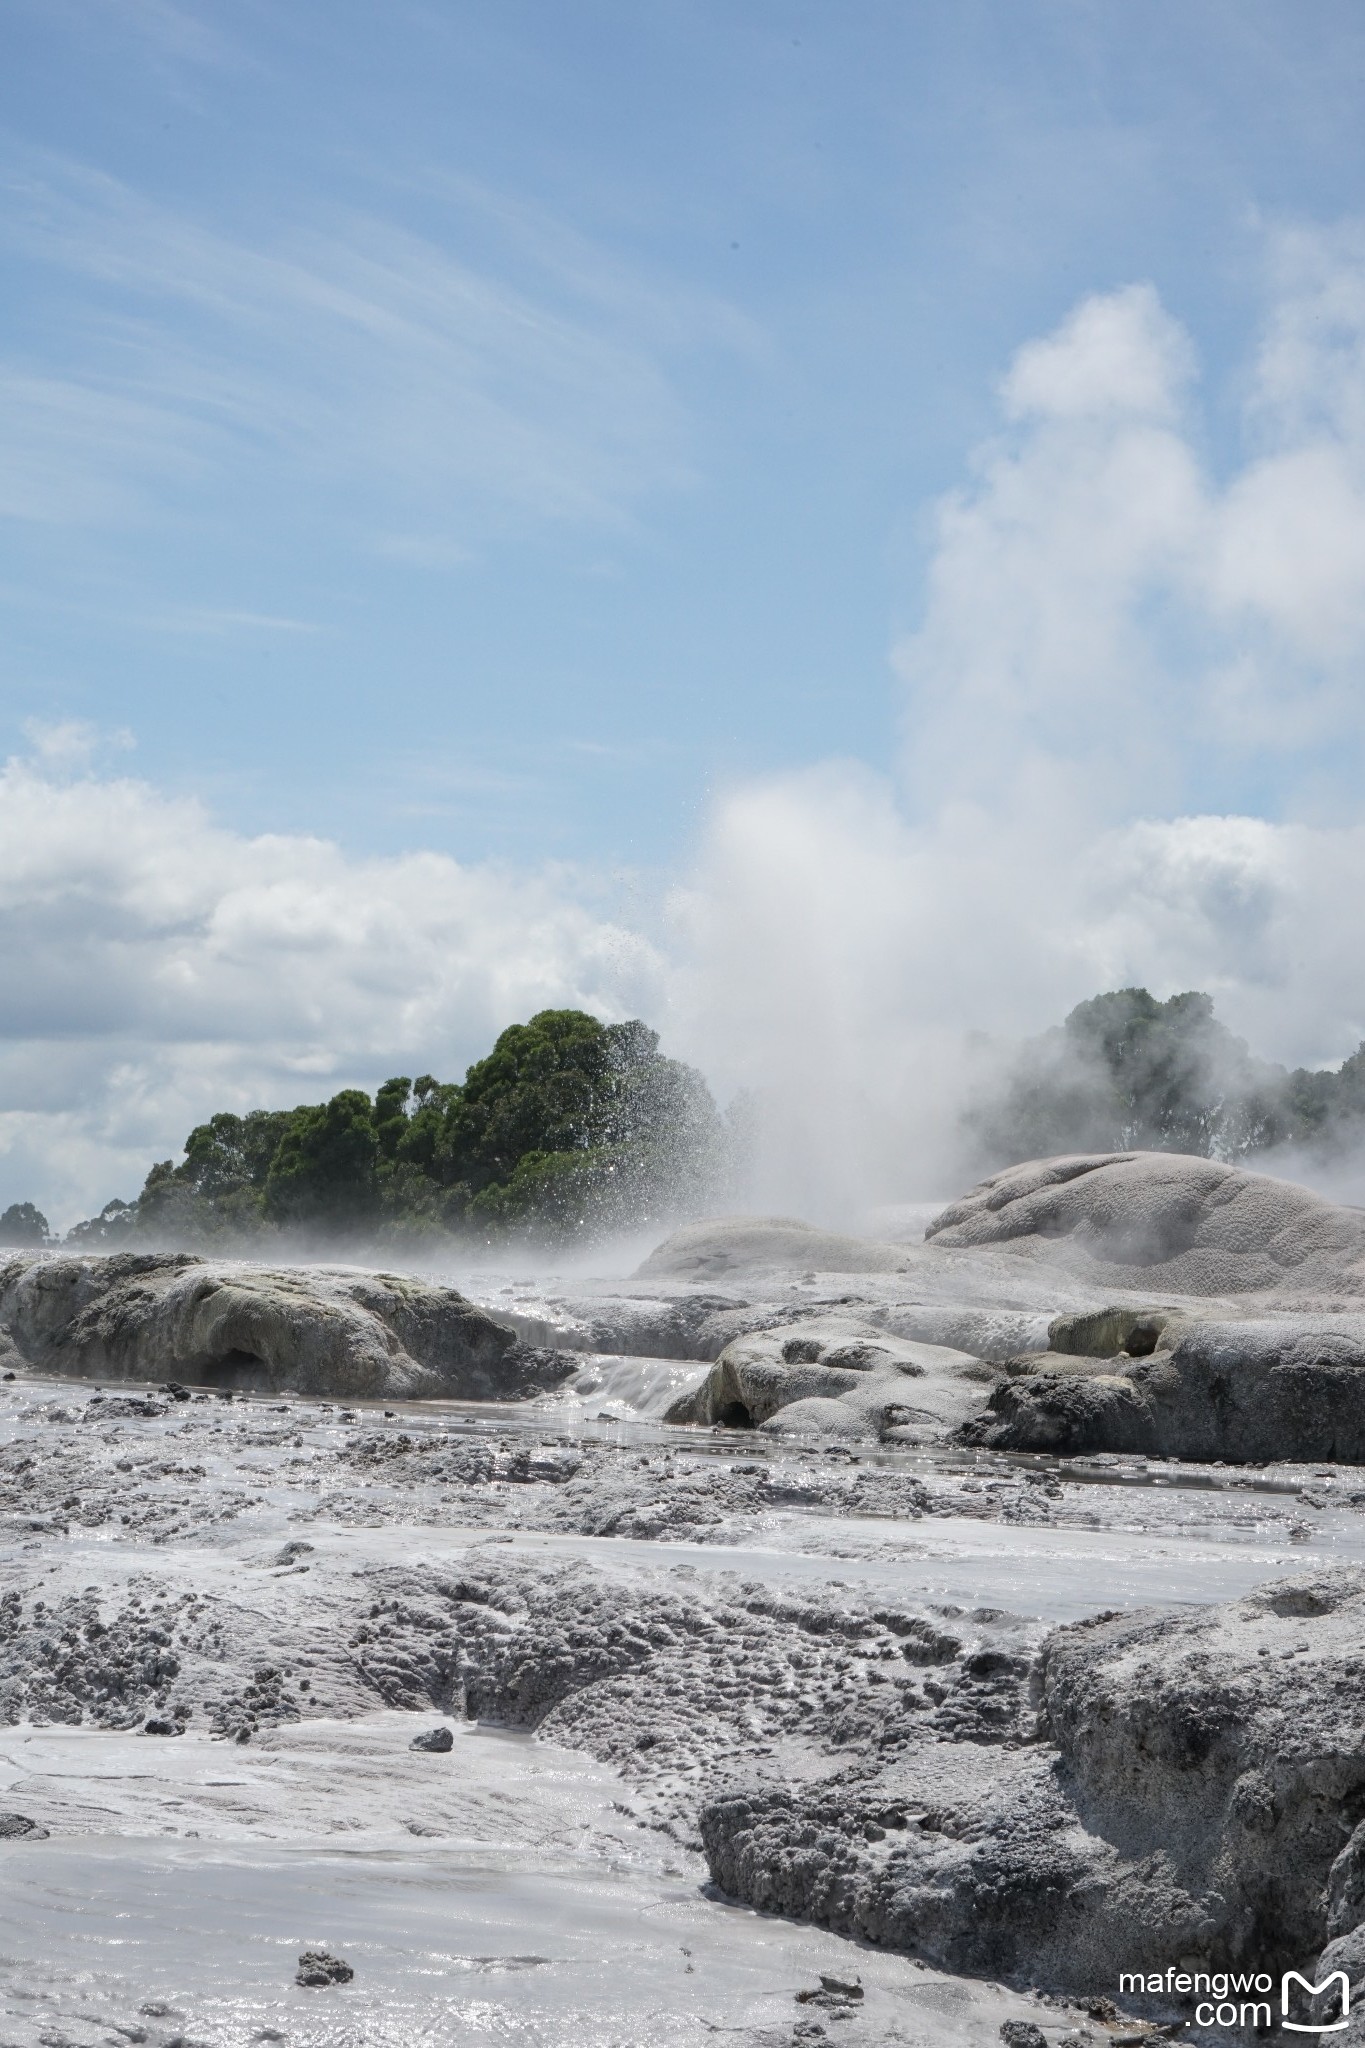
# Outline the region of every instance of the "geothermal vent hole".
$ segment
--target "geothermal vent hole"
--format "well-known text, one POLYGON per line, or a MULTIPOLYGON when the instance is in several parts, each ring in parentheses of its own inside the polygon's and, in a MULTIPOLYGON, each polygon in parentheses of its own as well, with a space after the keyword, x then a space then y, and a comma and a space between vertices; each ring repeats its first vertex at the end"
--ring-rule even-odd
POLYGON ((754 1420, 748 1408, 742 1401, 732 1400, 724 1405, 717 1417, 717 1421, 724 1427, 740 1429, 751 1429, 755 1427, 754 1420))
POLYGON ((204 1360, 197 1367, 194 1376, 204 1385, 235 1390, 270 1387, 273 1377, 268 1363, 256 1354, 240 1349, 234 1349, 218 1356, 204 1360))

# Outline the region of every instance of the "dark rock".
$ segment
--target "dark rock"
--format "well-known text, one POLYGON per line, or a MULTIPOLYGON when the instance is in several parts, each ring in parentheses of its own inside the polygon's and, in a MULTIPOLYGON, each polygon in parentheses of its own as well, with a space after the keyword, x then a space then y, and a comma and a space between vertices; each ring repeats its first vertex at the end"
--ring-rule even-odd
POLYGON ((841 2018, 848 2017, 848 2008, 863 2001, 865 1994, 860 1981, 850 1982, 826 1973, 820 1973, 820 1988, 800 1990, 796 1995, 796 2002, 806 2005, 814 2005, 841 2018))
POLYGON ((166 1405, 147 1398, 117 1396, 112 1398, 99 1395, 93 1397, 81 1413, 84 1420, 104 1421, 156 1419, 167 1412, 166 1405))
POLYGON ((1063 1361, 1035 1361, 1035 1370, 997 1383, 984 1410, 964 1425, 961 1440, 988 1448, 1072 1453, 1127 1452, 1162 1458, 1255 1463, 1276 1460, 1365 1462, 1365 1314, 1284 1314, 1251 1321, 1172 1319, 1162 1332, 1163 1347, 1145 1356, 1116 1358, 1111 1366, 1078 1360, 1081 1371, 1069 1371, 1063 1361))
POLYGON ((294 1980, 298 1985, 311 1988, 328 1986, 352 1981, 355 1973, 351 1966, 325 1949, 303 1951, 298 1958, 299 1966, 294 1980))
POLYGON ((164 1717, 169 1685, 180 1676, 181 1658, 175 1643, 173 1616, 150 1612, 134 1600, 103 1614, 97 1588, 47 1606, 38 1598, 25 1607, 17 1591, 0 1597, 0 1725, 27 1720, 127 1729, 138 1728, 149 1714, 164 1717), (51 1653, 54 1642, 63 1645, 59 1657, 51 1653))
POLYGON ((1012 2019, 1003 2023, 1000 2029, 1000 2038, 1007 2048, 1048 2048, 1046 2037, 1039 2026, 1028 2020, 1012 2019))
POLYGON ((452 1750, 454 1745, 453 1731, 448 1726, 438 1726, 413 1737, 409 1746, 414 1750, 432 1753, 446 1753, 452 1750))
POLYGON ((1300 1967, 1358 1912, 1364 1804, 1365 1570, 1342 1569, 1265 1587, 1243 1600, 1194 1614, 1143 1611, 1059 1628, 1045 1641, 1037 1680, 1041 1739, 1019 1748, 986 1747, 981 1735, 903 1750, 895 1762, 803 1789, 732 1789, 704 1806, 699 1826, 714 1883, 751 1905, 815 1920, 843 1934, 908 1951, 947 1970, 1093 1991, 1123 1970, 1156 1973, 1192 1954, 1210 1969, 1300 1967), (895 1804, 912 1820, 895 1845, 865 1825, 895 1804))
POLYGON ((48 1830, 30 1817, 15 1813, 0 1813, 0 1839, 26 1839, 35 1840, 48 1838, 48 1830))
POLYGON ((144 1722, 141 1733, 148 1736, 165 1737, 173 1737, 183 1735, 185 1731, 183 1726, 169 1719, 162 1717, 150 1717, 144 1722))

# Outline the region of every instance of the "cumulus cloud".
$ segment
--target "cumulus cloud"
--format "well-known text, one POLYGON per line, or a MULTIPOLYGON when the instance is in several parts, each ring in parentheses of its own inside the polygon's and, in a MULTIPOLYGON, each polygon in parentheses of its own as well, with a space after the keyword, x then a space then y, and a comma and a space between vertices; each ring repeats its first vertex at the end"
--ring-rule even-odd
POLYGON ((1247 392, 1244 462, 1219 478, 1203 458, 1204 421, 1193 408, 1194 348, 1147 285, 1084 301, 1053 334, 1023 346, 1002 383, 1002 433, 977 455, 972 480, 938 506, 923 621, 896 656, 909 693, 909 774, 920 801, 968 793, 997 804, 1042 764, 1070 764, 1105 782, 1107 805, 1176 807, 1219 754, 1319 747, 1362 738, 1361 654, 1365 651, 1365 241, 1359 233, 1313 236, 1302 230, 1270 238, 1271 304, 1247 392))
POLYGON ((197 803, 169 798, 134 779, 60 773, 76 735, 67 732, 56 754, 11 760, 0 773, 0 947, 11 967, 0 985, 0 1165, 7 1199, 32 1198, 64 1221, 117 1193, 135 1193, 152 1157, 176 1154, 188 1128, 212 1109, 288 1105, 403 1070, 459 1074, 504 1025, 549 1004, 577 1004, 609 1017, 659 1009, 663 962, 648 941, 591 909, 582 877, 465 866, 435 852, 359 861, 325 840, 277 835, 248 838, 217 825, 197 803))
POLYGON ((1321 749, 1349 759, 1361 742, 1365 648, 1365 240, 1355 231, 1270 237, 1271 303, 1247 391, 1244 460, 1220 478, 1205 460, 1193 344, 1146 284, 1085 301, 1051 334, 1022 347, 1001 384, 1001 431, 976 454, 968 482, 938 505, 921 622, 895 653, 906 691, 905 759, 894 777, 836 766, 731 791, 720 805, 696 875, 676 905, 692 958, 695 1030, 713 1071, 771 1092, 766 1191, 809 1208, 941 1190, 959 1169, 954 1140, 964 1100, 991 1077, 990 1057, 963 1035, 1036 1032, 1091 992, 1128 983, 1209 989, 1223 1016, 1265 1054, 1311 1065, 1339 1061, 1365 1037, 1365 965, 1355 939, 1365 874, 1365 822, 1295 818, 1296 790, 1322 771, 1321 749), (1264 779, 1273 816, 1204 815, 1190 800, 1233 753, 1264 779))
POLYGON ((1194 370, 1194 357, 1186 334, 1164 309, 1153 287, 1143 284, 1084 300, 1053 334, 1022 346, 1003 382, 1001 396, 1006 413, 1017 418, 1083 419, 1118 418, 1174 419, 1180 391, 1194 370))
POLYGON ((1365 654, 1365 238, 1294 230, 1271 235, 1267 318, 1246 379, 1243 455, 1220 472, 1210 463, 1193 344, 1147 284, 1083 301, 1052 333, 1023 346, 1001 382, 999 432, 973 458, 966 483, 937 506, 921 621, 895 653, 906 700, 904 759, 892 773, 837 761, 723 792, 673 896, 666 944, 600 915, 584 877, 461 866, 435 853, 369 862, 308 838, 245 838, 141 784, 80 769, 86 734, 59 727, 0 776, 0 939, 14 962, 0 998, 6 1185, 66 1213, 138 1180, 210 1108, 301 1100, 396 1070, 457 1073, 505 1023, 551 1001, 649 1017, 726 1092, 749 1085, 769 1103, 756 1200, 825 1216, 953 1188, 960 1112, 1005 1045, 1103 987, 1208 988, 1223 1017, 1265 1055, 1313 1065, 1339 1061, 1365 1037, 1365 957, 1355 939, 1365 887, 1365 819, 1357 802, 1325 818, 1299 801, 1329 761, 1359 758, 1365 654), (1265 816, 1227 814, 1198 799, 1233 752, 1261 778, 1265 816))

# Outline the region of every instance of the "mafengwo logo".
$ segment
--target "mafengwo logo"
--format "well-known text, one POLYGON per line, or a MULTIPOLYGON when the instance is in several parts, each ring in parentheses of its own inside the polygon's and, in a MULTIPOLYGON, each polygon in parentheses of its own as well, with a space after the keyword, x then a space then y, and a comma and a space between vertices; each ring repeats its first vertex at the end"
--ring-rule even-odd
POLYGON ((1270 2031, 1275 2025, 1287 2032, 1319 2036, 1342 2031, 1350 2018, 1351 1987, 1346 1971, 1335 1971, 1317 1984, 1293 1969, 1283 1973, 1279 1983, 1278 2016, 1274 2010, 1275 1981, 1269 1973, 1184 1973, 1171 1968, 1163 1974, 1120 1974, 1120 1994, 1196 1996, 1194 2024, 1202 2028, 1270 2031), (1294 2015, 1316 2014, 1312 2019, 1294 2015))
POLYGON ((1321 1984, 1314 1984, 1296 1971, 1288 1971, 1283 1975, 1281 1990, 1281 2024, 1287 2031, 1320 2034, 1338 2031, 1347 2027, 1350 2014, 1350 1983, 1346 1971, 1332 1972, 1321 1984), (1326 1999, 1328 2011, 1335 2011, 1336 2017, 1312 2023, 1293 2020, 1289 2016, 1296 1992, 1303 2000, 1326 1999))

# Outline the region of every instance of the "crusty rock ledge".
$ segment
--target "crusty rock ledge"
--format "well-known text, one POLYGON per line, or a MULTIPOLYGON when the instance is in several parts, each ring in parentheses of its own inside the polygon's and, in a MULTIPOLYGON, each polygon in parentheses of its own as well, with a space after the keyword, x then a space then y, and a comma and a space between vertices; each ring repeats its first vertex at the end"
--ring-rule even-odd
POLYGON ((1006 1450, 1131 1453, 1191 1461, 1264 1462, 1288 1456, 1298 1460, 1365 1464, 1365 1315, 1360 1312, 1241 1321, 1167 1319, 1156 1349, 1146 1356, 1090 1360, 1052 1353, 1019 1362, 1017 1373, 994 1387, 985 1410, 965 1423, 960 1438, 970 1445, 1006 1450))
POLYGON ((513 1331, 454 1291, 407 1276, 342 1268, 269 1269, 237 1261, 210 1261, 187 1253, 124 1254, 103 1257, 15 1256, 0 1265, 0 1330, 15 1360, 36 1370, 75 1377, 156 1382, 172 1378, 203 1384, 358 1398, 438 1396, 506 1401, 540 1390, 572 1371, 572 1359, 522 1346, 513 1331))
POLYGON ((702 1807, 701 1832, 713 1878, 729 1894, 761 1908, 813 1919, 838 1932, 915 1953, 944 1968, 1089 1990, 1135 1971, 1312 1968, 1346 1967, 1365 1977, 1365 1572, 1349 1569, 1271 1584, 1214 1611, 1103 1616, 1055 1631, 1044 1641, 1033 1681, 1039 1718, 1034 1743, 1004 1750, 975 1739, 898 1748, 885 1766, 865 1763, 812 1787, 729 1792, 702 1807))

